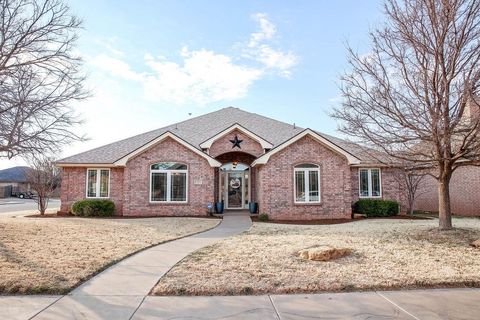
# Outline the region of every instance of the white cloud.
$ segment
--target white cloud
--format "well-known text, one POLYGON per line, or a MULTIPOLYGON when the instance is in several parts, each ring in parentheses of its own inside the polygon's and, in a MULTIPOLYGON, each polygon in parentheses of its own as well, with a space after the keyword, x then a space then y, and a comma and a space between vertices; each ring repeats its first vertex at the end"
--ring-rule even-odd
POLYGON ((243 56, 257 61, 263 64, 266 70, 276 72, 282 76, 289 77, 292 75, 291 69, 297 64, 299 59, 297 55, 290 51, 286 52, 282 51, 283 50, 273 48, 271 43, 275 38, 277 32, 274 24, 270 21, 265 13, 257 13, 251 16, 259 25, 260 31, 251 34, 248 44, 244 50, 243 56))
POLYGON ((275 36, 276 32, 276 28, 273 23, 269 21, 267 15, 264 13, 257 13, 252 15, 252 18, 259 24, 260 30, 259 32, 251 33, 250 40, 248 44, 249 47, 256 47, 262 42, 266 40, 271 40, 275 36))
POLYGON ((258 13, 251 16, 259 25, 259 31, 250 34, 248 41, 240 45, 239 56, 230 56, 212 51, 204 48, 197 50, 191 50, 187 47, 182 47, 179 52, 180 62, 175 61, 162 56, 155 57, 150 53, 145 54, 144 61, 147 70, 143 72, 134 71, 128 63, 118 58, 102 54, 89 59, 90 64, 99 70, 105 71, 112 75, 123 79, 137 82, 142 85, 145 99, 152 101, 160 101, 178 104, 192 103, 205 104, 214 102, 234 100, 244 97, 253 83, 267 74, 274 74, 286 77, 290 77, 292 73, 291 69, 298 63, 298 56, 291 52, 286 52, 274 48, 270 42, 275 39, 277 32, 276 26, 270 21, 265 13, 258 13))
POLYGON ((162 100, 179 104, 192 101, 202 104, 225 100, 233 100, 245 96, 251 84, 261 76, 263 71, 234 63, 230 57, 207 50, 190 51, 185 46, 180 52, 184 60, 182 65, 169 61, 163 57, 155 59, 150 55, 145 56, 146 64, 155 72, 143 79, 144 84, 145 98, 152 100, 162 100))
POLYGON ((120 77, 127 80, 141 81, 143 76, 140 74, 133 71, 127 63, 119 59, 108 56, 104 54, 101 54, 89 59, 90 64, 99 69, 110 72, 111 75, 120 77))
POLYGON ((258 54, 257 59, 264 64, 267 68, 271 69, 275 69, 283 76, 290 77, 292 72, 291 73, 291 69, 298 63, 298 57, 294 53, 290 52, 284 52, 277 50, 273 49, 267 45, 261 45, 258 49, 258 54))

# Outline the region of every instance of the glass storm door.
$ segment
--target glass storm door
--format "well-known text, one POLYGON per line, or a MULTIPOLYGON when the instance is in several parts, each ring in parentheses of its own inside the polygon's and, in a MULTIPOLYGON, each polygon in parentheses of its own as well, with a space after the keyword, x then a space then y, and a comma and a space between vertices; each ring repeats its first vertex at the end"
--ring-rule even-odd
POLYGON ((244 186, 244 172, 227 172, 227 208, 232 209, 239 209, 243 208, 244 186))

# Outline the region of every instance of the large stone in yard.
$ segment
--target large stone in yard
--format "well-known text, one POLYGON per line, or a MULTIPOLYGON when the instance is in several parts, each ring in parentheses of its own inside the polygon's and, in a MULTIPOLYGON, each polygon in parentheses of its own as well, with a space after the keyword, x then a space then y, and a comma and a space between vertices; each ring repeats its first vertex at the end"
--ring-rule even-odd
POLYGON ((471 245, 472 246, 476 248, 480 248, 480 239, 477 240, 472 242, 471 245))
POLYGON ((304 249, 298 252, 299 256, 303 259, 307 259, 315 261, 328 261, 340 258, 351 254, 352 250, 348 248, 337 248, 329 246, 320 246, 306 249, 304 249))

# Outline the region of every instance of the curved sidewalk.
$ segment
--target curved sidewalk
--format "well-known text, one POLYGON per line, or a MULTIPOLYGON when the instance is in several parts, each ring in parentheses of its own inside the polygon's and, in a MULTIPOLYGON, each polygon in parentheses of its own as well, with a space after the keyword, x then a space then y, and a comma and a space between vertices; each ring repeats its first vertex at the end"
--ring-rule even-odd
MULTIPOLYGON (((225 214, 219 225, 207 231, 152 247, 131 256, 110 267, 78 287, 67 295, 59 297, 40 297, 31 297, 39 299, 44 298, 47 304, 28 317, 22 317, 18 319, 130 319, 150 291, 165 273, 169 271, 174 265, 194 251, 223 239, 240 233, 249 229, 252 223, 247 212, 230 212, 225 214)), ((23 297, 15 297, 19 300, 23 297)))

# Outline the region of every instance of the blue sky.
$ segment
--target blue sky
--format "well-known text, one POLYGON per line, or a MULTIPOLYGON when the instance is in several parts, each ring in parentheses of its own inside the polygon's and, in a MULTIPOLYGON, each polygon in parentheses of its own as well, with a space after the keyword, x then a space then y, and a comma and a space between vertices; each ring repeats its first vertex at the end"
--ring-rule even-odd
MULTIPOLYGON (((229 106, 234 106, 304 127, 309 127, 335 135, 336 124, 327 114, 339 102, 338 77, 347 66, 345 45, 347 41, 361 52, 368 52, 368 30, 382 21, 381 1, 340 0, 336 1, 184 1, 174 0, 168 1, 152 0, 134 1, 70 0, 71 9, 85 21, 77 49, 85 60, 85 70, 89 75, 87 86, 92 90, 92 98, 74 106, 86 122, 76 130, 87 135, 90 141, 68 145, 59 157, 70 155, 188 118, 229 106)), ((5 167, 22 162, 18 159, 13 161, 1 161, 0 167, 5 167)))

